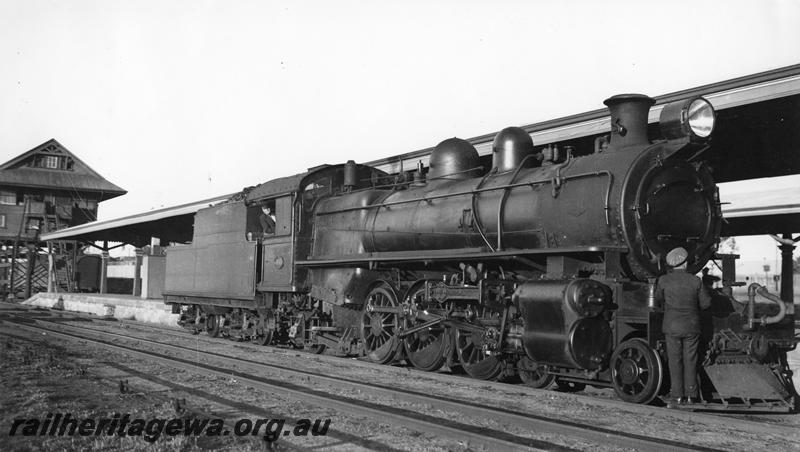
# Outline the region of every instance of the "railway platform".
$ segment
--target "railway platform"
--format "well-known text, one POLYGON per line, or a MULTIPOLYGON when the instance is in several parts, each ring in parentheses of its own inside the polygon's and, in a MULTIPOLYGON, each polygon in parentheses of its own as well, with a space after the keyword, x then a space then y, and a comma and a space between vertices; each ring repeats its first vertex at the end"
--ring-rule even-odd
POLYGON ((169 306, 165 305, 161 299, 143 299, 137 296, 129 295, 85 293, 65 293, 41 292, 22 302, 23 305, 33 306, 74 312, 89 313, 100 316, 120 319, 133 320, 169 326, 176 326, 179 314, 172 314, 169 306))

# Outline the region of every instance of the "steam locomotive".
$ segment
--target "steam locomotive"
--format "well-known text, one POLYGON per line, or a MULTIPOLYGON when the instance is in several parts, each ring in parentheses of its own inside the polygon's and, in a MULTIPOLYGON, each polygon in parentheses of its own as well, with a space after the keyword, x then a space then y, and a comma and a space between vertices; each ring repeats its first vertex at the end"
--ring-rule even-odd
MULTIPOLYGON (((445 367, 485 380, 518 378, 535 388, 556 384, 564 391, 578 391, 590 385, 613 388, 620 399, 647 404, 668 389, 661 307, 654 296, 657 277, 666 271, 665 255, 678 246, 688 250, 688 271, 697 272, 712 258, 722 258, 725 269, 731 261, 716 254, 722 218, 717 188, 701 158, 713 133, 715 114, 709 101, 696 97, 662 106, 658 130, 648 131, 648 114, 655 101, 645 95, 629 94, 607 98, 611 130, 587 146, 534 146, 529 134, 517 127, 504 128, 495 138, 490 170, 469 142, 454 137, 440 142, 431 153, 427 167, 393 175, 355 162, 311 168, 305 173, 266 182, 196 214, 193 242, 168 249, 165 298, 186 328, 268 344, 272 343, 353 356, 384 364, 400 361, 429 372, 445 367), (264 212, 274 213, 272 231, 262 230, 264 212)), ((736 277, 726 274, 724 290, 715 292, 715 305, 705 314, 701 374, 705 409, 791 410, 794 393, 785 353, 795 347, 793 305, 753 285, 747 304, 734 300, 729 289, 736 277)))

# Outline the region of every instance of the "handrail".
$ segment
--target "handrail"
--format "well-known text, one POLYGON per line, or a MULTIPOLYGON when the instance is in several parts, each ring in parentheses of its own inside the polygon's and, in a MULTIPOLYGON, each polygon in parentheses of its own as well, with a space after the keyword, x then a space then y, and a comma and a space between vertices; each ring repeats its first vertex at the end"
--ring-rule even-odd
MULTIPOLYGON (((473 195, 486 192, 511 189, 520 187, 542 185, 553 183, 553 178, 548 179, 538 180, 503 185, 452 193, 445 193, 433 196, 426 196, 384 203, 373 204, 364 206, 355 206, 321 212, 315 212, 316 216, 328 215, 360 210, 366 210, 376 208, 383 208, 397 205, 424 202, 429 202, 433 200, 458 196, 473 195)), ((606 212, 606 223, 611 224, 607 213, 610 209, 610 194, 613 176, 608 170, 600 170, 565 176, 560 179, 562 181, 572 180, 587 177, 604 175, 609 177, 609 183, 606 192, 604 203, 604 209, 606 212)))

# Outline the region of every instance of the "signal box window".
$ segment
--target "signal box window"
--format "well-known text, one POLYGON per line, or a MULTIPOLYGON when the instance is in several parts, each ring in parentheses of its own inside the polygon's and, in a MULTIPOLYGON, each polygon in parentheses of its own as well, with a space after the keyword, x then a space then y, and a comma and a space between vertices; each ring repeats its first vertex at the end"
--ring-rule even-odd
POLYGON ((15 192, 7 190, 0 190, 0 205, 17 205, 17 196, 15 192))
POLYGON ((46 156, 44 162, 44 167, 47 168, 55 169, 59 168, 59 157, 57 156, 46 156))
POLYGON ((0 214, 0 228, 5 229, 6 227, 6 215, 4 214, 0 214))
POLYGON ((41 223, 39 219, 29 219, 27 226, 28 233, 34 233, 35 231, 39 231, 41 228, 41 223))

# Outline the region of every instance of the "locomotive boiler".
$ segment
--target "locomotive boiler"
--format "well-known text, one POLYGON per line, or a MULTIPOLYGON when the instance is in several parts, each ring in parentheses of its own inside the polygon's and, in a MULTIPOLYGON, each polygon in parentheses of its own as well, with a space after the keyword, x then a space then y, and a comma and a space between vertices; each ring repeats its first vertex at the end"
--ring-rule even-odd
MULTIPOLYGON (((359 354, 379 364, 401 360, 429 372, 445 365, 479 379, 520 379, 539 388, 555 383, 563 390, 580 390, 588 384, 613 387, 620 399, 647 404, 667 388, 664 346, 660 325, 663 311, 653 298, 656 278, 666 271, 665 255, 676 246, 687 249, 689 272, 697 272, 715 255, 722 218, 716 185, 701 159, 713 132, 714 110, 704 98, 693 98, 663 106, 657 131, 648 130, 648 114, 655 101, 644 95, 628 94, 607 98, 611 129, 587 149, 568 143, 536 147, 526 131, 510 126, 495 137, 491 162, 481 158, 469 142, 456 138, 444 140, 432 150, 427 167, 392 175, 353 162, 315 168, 304 174, 258 186, 198 217, 219 225, 222 212, 240 211, 218 227, 195 229, 196 243, 168 256, 167 301, 183 314, 187 327, 310 348, 346 355, 359 354), (207 287, 235 270, 240 286, 227 292, 198 288, 198 277, 189 282, 184 268, 196 268, 224 234, 228 249, 235 245, 246 258, 208 270, 199 281, 207 287), (251 225, 258 205, 277 211, 278 234, 262 236, 245 224, 227 227, 238 218, 251 225), (171 286, 169 276, 173 267, 177 282, 171 286)), ((742 406, 787 410, 793 394, 785 354, 795 346, 793 307, 755 287, 746 309, 726 293, 717 295, 718 306, 705 318, 704 399, 714 407, 742 406), (756 292, 768 297, 770 304, 757 304, 756 292)))
POLYGON ((705 167, 668 157, 688 146, 683 140, 649 144, 646 133, 647 112, 653 101, 645 96, 627 95, 608 99, 613 121, 622 131, 612 135, 611 145, 606 152, 582 157, 568 155, 559 163, 553 157, 535 153, 531 138, 519 129, 509 128, 499 134, 495 143, 495 158, 492 170, 482 175, 477 150, 468 142, 454 138, 443 141, 432 151, 427 181, 396 190, 375 191, 325 200, 316 211, 317 223, 313 259, 341 258, 348 255, 409 251, 464 250, 489 251, 488 257, 513 250, 513 254, 542 254, 535 251, 559 249, 559 255, 591 248, 627 249, 619 263, 627 277, 641 280, 663 273, 663 254, 677 246, 689 247, 691 268, 697 271, 712 256, 718 238, 721 216, 715 186, 705 167), (353 225, 345 230, 336 225, 353 225), (507 164, 508 160, 519 163, 515 166, 507 164))

